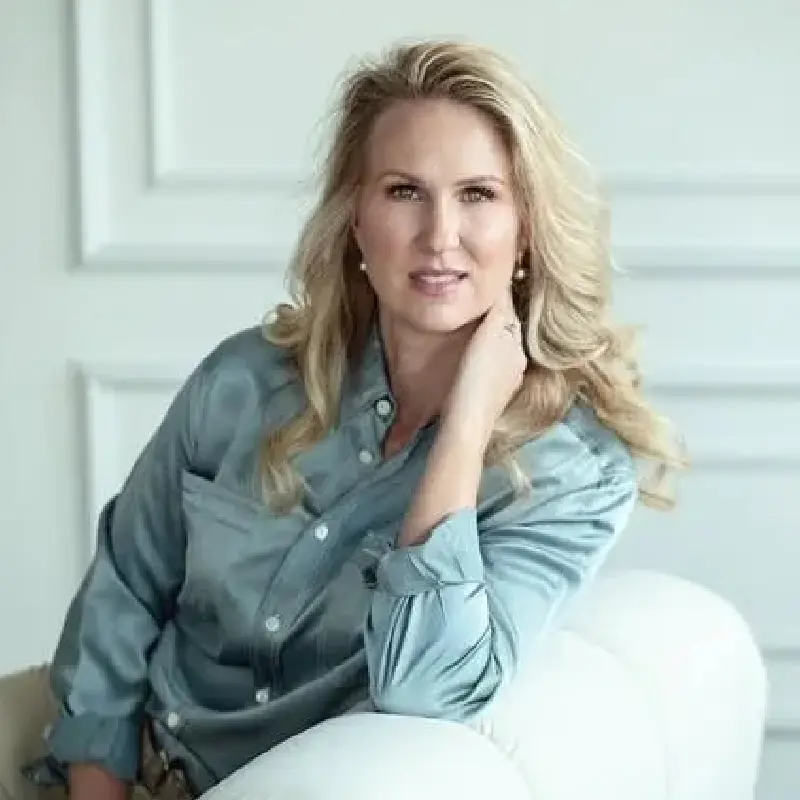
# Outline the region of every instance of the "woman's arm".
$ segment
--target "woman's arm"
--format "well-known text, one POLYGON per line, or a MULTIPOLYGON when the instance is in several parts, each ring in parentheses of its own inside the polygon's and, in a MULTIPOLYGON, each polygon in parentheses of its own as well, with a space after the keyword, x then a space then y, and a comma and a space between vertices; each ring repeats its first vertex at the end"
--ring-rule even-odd
POLYGON ((497 420, 522 382, 527 362, 522 346, 520 328, 509 293, 490 311, 476 330, 462 358, 456 380, 442 409, 440 429, 426 465, 426 471, 405 519, 398 540, 400 547, 424 542, 445 516, 458 510, 474 506, 482 474, 485 451, 497 420))
POLYGON ((568 600, 597 570, 630 515, 637 492, 635 471, 621 447, 617 456, 594 454, 567 426, 561 425, 528 446, 518 455, 533 476, 532 495, 515 499, 510 485, 491 494, 478 510, 475 496, 467 503, 460 482, 477 467, 469 462, 470 452, 444 435, 436 445, 412 512, 418 521, 437 519, 430 531, 398 546, 383 558, 377 571, 377 583, 365 632, 371 694, 377 709, 394 713, 464 720, 482 711, 514 674, 521 659, 530 653, 568 600))
POLYGON ((568 599, 596 569, 632 511, 638 488, 632 460, 623 445, 593 420, 595 442, 591 447, 566 424, 558 425, 517 453, 532 481, 532 495, 516 499, 509 481, 481 505, 478 500, 485 451, 493 426, 522 380, 525 361, 510 301, 491 310, 472 337, 441 419, 440 428, 421 481, 399 533, 395 549, 382 559, 377 572, 377 587, 364 633, 372 698, 376 708, 397 713, 463 719, 481 711, 515 672, 521 654, 531 649, 568 599))
POLYGON ((178 393, 157 430, 140 455, 119 494, 108 503, 100 516, 95 556, 69 608, 50 670, 51 685, 63 711, 47 738, 51 758, 70 771, 75 800, 91 797, 111 797, 135 778, 139 764, 143 706, 146 694, 149 654, 172 610, 184 574, 185 538, 181 516, 181 475, 192 459, 205 379, 199 367, 178 393), (101 785, 105 788, 100 795, 95 790, 101 785))
POLYGON ((477 437, 466 432, 460 432, 456 426, 445 421, 430 452, 425 472, 403 524, 397 543, 400 548, 420 544, 426 541, 434 529, 443 519, 459 510, 475 506, 483 468, 484 454, 484 445, 477 437))
POLYGON ((113 774, 93 764, 73 764, 69 770, 69 796, 75 800, 127 800, 131 792, 129 784, 113 774))

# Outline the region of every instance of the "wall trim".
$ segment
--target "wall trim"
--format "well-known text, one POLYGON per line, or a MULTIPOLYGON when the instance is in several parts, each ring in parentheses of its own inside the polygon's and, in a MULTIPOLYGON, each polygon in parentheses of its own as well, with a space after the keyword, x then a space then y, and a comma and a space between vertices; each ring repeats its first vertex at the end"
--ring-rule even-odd
POLYGON ((800 739, 800 698, 797 694, 797 688, 800 684, 800 644, 789 644, 785 645, 771 645, 762 647, 762 656, 766 665, 770 694, 770 711, 768 717, 768 735, 783 739, 800 739))
POLYGON ((100 475, 114 469, 117 462, 116 442, 103 431, 103 419, 112 414, 115 397, 137 391, 162 391, 166 394, 174 394, 191 370, 190 365, 153 363, 141 364, 118 364, 79 361, 69 364, 78 392, 80 444, 78 470, 82 486, 82 517, 84 524, 83 554, 87 564, 95 546, 97 518, 100 510, 116 488, 100 488, 105 485, 100 475))
MULTIPOLYGON (((174 170, 169 153, 170 89, 163 64, 170 23, 168 5, 150 0, 133 5, 97 3, 93 0, 71 0, 72 36, 79 208, 76 212, 78 252, 76 269, 117 273, 283 273, 291 254, 314 177, 282 171, 280 163, 267 170, 244 174, 198 169, 174 170), (124 38, 130 30, 138 39, 124 38)), ((701 247, 693 243, 690 209, 680 212, 675 233, 676 245, 654 239, 662 235, 658 229, 643 234, 644 242, 617 242, 614 256, 631 279, 729 279, 732 275, 749 279, 791 279, 800 277, 800 242, 781 220, 789 219, 800 194, 800 173, 762 173, 740 170, 721 173, 655 169, 638 166, 610 169, 603 181, 610 194, 623 201, 654 203, 644 218, 657 220, 662 202, 674 206, 674 198, 695 202, 733 202, 733 221, 749 217, 753 203, 762 223, 747 246, 728 244, 724 230, 703 232, 701 247), (772 210, 780 209, 774 224, 772 210)))

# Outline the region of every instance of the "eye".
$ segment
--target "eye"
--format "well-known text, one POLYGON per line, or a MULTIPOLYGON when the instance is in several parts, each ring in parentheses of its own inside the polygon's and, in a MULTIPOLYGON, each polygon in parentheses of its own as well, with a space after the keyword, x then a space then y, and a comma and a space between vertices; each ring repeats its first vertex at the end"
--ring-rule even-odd
POLYGON ((462 192, 462 198, 469 203, 477 203, 494 200, 497 195, 494 190, 486 186, 473 186, 469 187, 465 187, 462 192))
POLYGON ((393 199, 402 200, 414 200, 419 198, 419 189, 415 185, 408 183, 396 183, 387 187, 386 192, 387 196, 393 199))

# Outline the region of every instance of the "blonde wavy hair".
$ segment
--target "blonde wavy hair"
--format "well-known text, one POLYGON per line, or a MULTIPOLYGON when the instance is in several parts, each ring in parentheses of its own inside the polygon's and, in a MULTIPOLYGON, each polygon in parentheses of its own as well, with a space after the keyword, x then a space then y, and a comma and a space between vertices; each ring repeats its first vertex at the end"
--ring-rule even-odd
POLYGON ((333 120, 333 139, 323 164, 320 196, 302 231, 287 275, 291 303, 280 304, 264 327, 265 338, 292 353, 304 386, 307 404, 300 414, 269 434, 260 445, 260 479, 265 496, 276 511, 287 511, 300 501, 305 487, 291 460, 323 438, 336 423, 345 373, 355 367, 375 315, 376 299, 359 267, 361 257, 353 237, 352 222, 367 141, 377 117, 394 101, 420 99, 446 99, 475 107, 496 126, 509 151, 524 240, 529 243, 523 259, 527 278, 516 283, 515 303, 525 331, 530 362, 522 386, 495 427, 486 456, 486 465, 505 464, 517 489, 527 486, 527 479, 514 457, 514 450, 561 419, 571 405, 580 399, 593 407, 599 419, 623 438, 635 456, 651 463, 654 469, 640 478, 639 497, 647 505, 663 509, 674 505, 669 474, 687 462, 669 423, 643 399, 631 332, 614 326, 609 316, 611 263, 606 210, 589 169, 568 140, 558 120, 503 56, 485 47, 459 41, 424 41, 397 44, 374 60, 364 60, 345 76, 333 120))

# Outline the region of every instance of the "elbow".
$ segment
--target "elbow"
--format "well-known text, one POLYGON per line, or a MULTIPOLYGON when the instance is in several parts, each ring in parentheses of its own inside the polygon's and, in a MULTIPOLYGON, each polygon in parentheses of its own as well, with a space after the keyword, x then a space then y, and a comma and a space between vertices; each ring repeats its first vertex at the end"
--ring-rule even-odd
POLYGON ((374 688, 371 693, 374 706, 378 712, 397 715, 436 718, 447 718, 449 709, 441 703, 439 699, 430 692, 412 682, 396 683, 374 688))
POLYGON ((422 717, 460 722, 465 722, 479 714, 491 704, 506 682, 496 663, 489 663, 479 676, 463 674, 431 676, 415 679, 409 676, 404 680, 393 680, 392 676, 386 676, 384 680, 374 681, 371 690, 372 701, 377 711, 397 715, 422 717))

